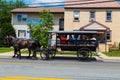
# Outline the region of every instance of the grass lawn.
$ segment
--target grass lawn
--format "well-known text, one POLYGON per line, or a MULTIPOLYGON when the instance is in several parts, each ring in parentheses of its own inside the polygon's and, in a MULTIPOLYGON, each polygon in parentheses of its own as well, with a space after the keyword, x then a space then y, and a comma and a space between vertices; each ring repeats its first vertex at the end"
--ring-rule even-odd
POLYGON ((112 57, 120 57, 120 51, 113 51, 109 52, 104 52, 105 55, 112 57))
POLYGON ((3 53, 13 51, 13 48, 9 48, 8 46, 8 48, 4 47, 0 47, 0 53, 3 53))

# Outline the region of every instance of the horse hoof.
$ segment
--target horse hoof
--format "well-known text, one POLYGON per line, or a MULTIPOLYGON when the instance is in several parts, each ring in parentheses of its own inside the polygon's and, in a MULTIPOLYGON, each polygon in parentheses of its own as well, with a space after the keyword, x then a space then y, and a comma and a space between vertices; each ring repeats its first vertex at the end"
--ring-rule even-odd
POLYGON ((12 56, 12 58, 15 58, 15 56, 12 56))

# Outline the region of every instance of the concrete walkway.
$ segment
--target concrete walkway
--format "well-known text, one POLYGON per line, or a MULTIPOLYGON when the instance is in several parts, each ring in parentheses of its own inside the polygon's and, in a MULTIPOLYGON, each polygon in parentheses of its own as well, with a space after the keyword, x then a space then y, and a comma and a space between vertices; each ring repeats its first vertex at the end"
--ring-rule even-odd
POLYGON ((11 58, 14 52, 15 51, 10 51, 12 52, 0 53, 0 57, 3 58, 11 58))
MULTIPOLYGON (((101 60, 120 60, 120 57, 109 57, 100 52, 99 52, 97 57, 96 55, 96 59, 101 60)), ((5 58, 11 58, 13 56, 14 52, 12 50, 11 52, 1 53, 0 52, 0 57, 5 58)), ((74 56, 72 55, 56 55, 59 56, 74 56)), ((28 54, 20 54, 23 56, 28 56, 28 54)), ((38 54, 37 56, 39 57, 41 55, 38 54)), ((75 56, 76 58, 76 55, 75 56)))
POLYGON ((97 59, 110 60, 120 60, 120 57, 109 57, 104 54, 100 52, 98 52, 98 56, 96 56, 97 59))
MULTIPOLYGON (((0 57, 3 58, 12 58, 13 54, 14 56, 14 51, 9 52, 1 53, 0 52, 0 57)), ((28 54, 20 54, 23 56, 28 56, 28 54)))

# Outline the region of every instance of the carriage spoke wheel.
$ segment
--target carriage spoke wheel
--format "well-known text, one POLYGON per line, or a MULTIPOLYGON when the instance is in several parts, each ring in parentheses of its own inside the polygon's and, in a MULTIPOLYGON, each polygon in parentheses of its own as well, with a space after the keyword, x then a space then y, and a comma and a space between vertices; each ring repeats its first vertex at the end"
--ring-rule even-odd
POLYGON ((49 54, 50 59, 51 59, 55 58, 56 52, 57 51, 51 50, 50 49, 49 54))
POLYGON ((78 60, 85 59, 89 58, 90 54, 90 50, 87 48, 82 48, 77 51, 77 56, 78 60))
POLYGON ((42 60, 48 59, 47 58, 47 53, 45 49, 44 49, 40 52, 40 56, 42 60))
POLYGON ((46 48, 47 49, 43 49, 40 54, 41 59, 45 60, 49 60, 54 58, 56 54, 57 53, 53 50, 46 48))

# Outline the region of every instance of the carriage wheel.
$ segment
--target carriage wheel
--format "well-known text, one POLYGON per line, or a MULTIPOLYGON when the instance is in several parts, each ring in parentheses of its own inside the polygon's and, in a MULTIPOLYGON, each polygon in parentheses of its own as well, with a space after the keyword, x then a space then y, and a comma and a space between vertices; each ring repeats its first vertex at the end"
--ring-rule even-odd
POLYGON ((89 58, 90 54, 90 50, 87 48, 82 48, 78 50, 77 53, 77 57, 80 61, 81 58, 85 58, 83 59, 88 58, 89 58))
POLYGON ((54 58, 56 54, 56 51, 49 49, 45 48, 47 49, 43 49, 40 54, 41 59, 45 60, 49 60, 54 58))
POLYGON ((47 52, 44 48, 40 53, 40 56, 42 60, 48 59, 47 58, 47 52))
POLYGON ((56 51, 54 50, 50 50, 49 53, 50 58, 53 59, 55 57, 56 53, 56 51))

